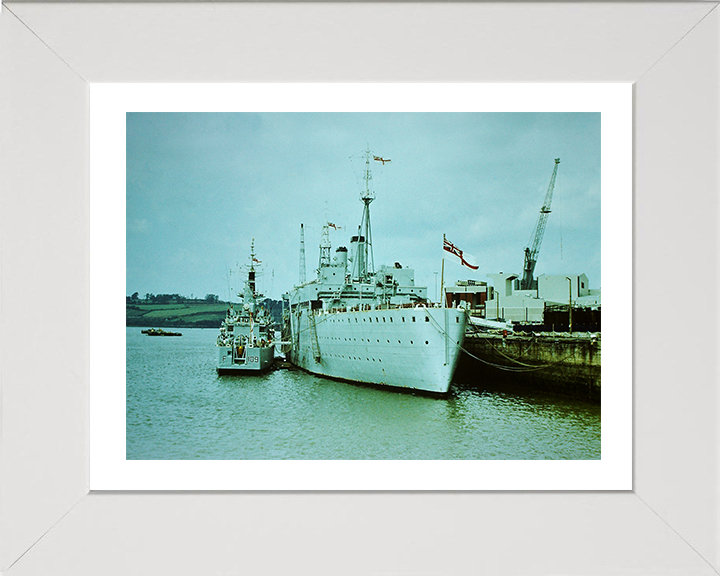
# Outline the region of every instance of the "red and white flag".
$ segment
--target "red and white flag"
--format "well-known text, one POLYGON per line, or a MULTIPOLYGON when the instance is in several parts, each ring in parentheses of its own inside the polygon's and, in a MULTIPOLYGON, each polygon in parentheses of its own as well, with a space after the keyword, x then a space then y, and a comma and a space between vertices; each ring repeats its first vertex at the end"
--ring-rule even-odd
POLYGON ((466 254, 456 246, 444 238, 443 241, 443 249, 446 251, 459 257, 462 265, 464 265, 473 270, 478 270, 479 267, 476 260, 472 255, 466 254))

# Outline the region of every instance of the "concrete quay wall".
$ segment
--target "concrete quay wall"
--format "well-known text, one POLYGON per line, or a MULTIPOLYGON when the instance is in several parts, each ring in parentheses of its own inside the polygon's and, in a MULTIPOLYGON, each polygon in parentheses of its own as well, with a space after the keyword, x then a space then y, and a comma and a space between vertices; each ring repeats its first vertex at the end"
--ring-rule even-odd
POLYGON ((473 388, 498 390, 519 388, 561 395, 598 403, 601 395, 601 342, 599 336, 558 334, 536 335, 504 335, 483 333, 470 335, 466 337, 455 378, 456 381, 473 388))

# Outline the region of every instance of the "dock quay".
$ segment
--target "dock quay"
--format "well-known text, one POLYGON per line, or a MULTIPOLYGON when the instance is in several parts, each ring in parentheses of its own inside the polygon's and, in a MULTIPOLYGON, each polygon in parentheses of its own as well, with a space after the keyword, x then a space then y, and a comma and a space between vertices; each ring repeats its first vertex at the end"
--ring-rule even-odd
POLYGON ((480 333, 467 334, 454 380, 467 386, 495 390, 526 390, 539 391, 599 403, 601 396, 601 341, 599 333, 535 333, 531 334, 478 332, 480 333))

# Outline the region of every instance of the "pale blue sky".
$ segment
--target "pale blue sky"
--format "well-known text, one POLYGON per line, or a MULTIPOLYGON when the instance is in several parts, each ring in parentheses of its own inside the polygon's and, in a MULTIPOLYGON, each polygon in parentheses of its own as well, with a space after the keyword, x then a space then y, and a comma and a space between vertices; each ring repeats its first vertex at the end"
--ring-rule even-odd
POLYGON ((546 193, 556 156, 561 159, 553 202, 535 273, 586 273, 593 288, 600 288, 600 113, 127 113, 127 293, 176 293, 201 297, 211 292, 225 299, 237 287, 237 264, 246 264, 252 237, 262 266, 259 288, 268 296, 277 299, 299 281, 299 223, 305 224, 307 274, 310 279, 317 264, 321 228, 325 219, 345 228, 331 233, 332 247, 346 246, 360 222, 362 207, 359 196, 363 163, 360 157, 366 146, 391 163, 372 162, 376 198, 370 207, 376 266, 398 262, 416 269, 416 284, 426 285, 433 300, 444 253, 446 286, 461 278, 488 281, 488 272, 522 272, 524 246, 528 245, 546 193), (481 268, 475 272, 460 265, 459 260, 442 251, 442 235, 476 258, 481 268))

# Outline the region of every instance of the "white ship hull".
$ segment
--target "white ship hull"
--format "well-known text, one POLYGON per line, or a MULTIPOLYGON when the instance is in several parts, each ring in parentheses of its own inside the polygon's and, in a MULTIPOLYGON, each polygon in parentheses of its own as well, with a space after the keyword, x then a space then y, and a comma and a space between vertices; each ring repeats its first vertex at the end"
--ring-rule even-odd
POLYGON ((313 314, 314 328, 307 308, 297 310, 291 315, 292 347, 288 357, 292 363, 314 374, 362 383, 417 390, 435 393, 447 393, 457 364, 466 329, 466 312, 461 309, 428 308, 418 306, 378 310, 325 312, 317 311, 313 314))

